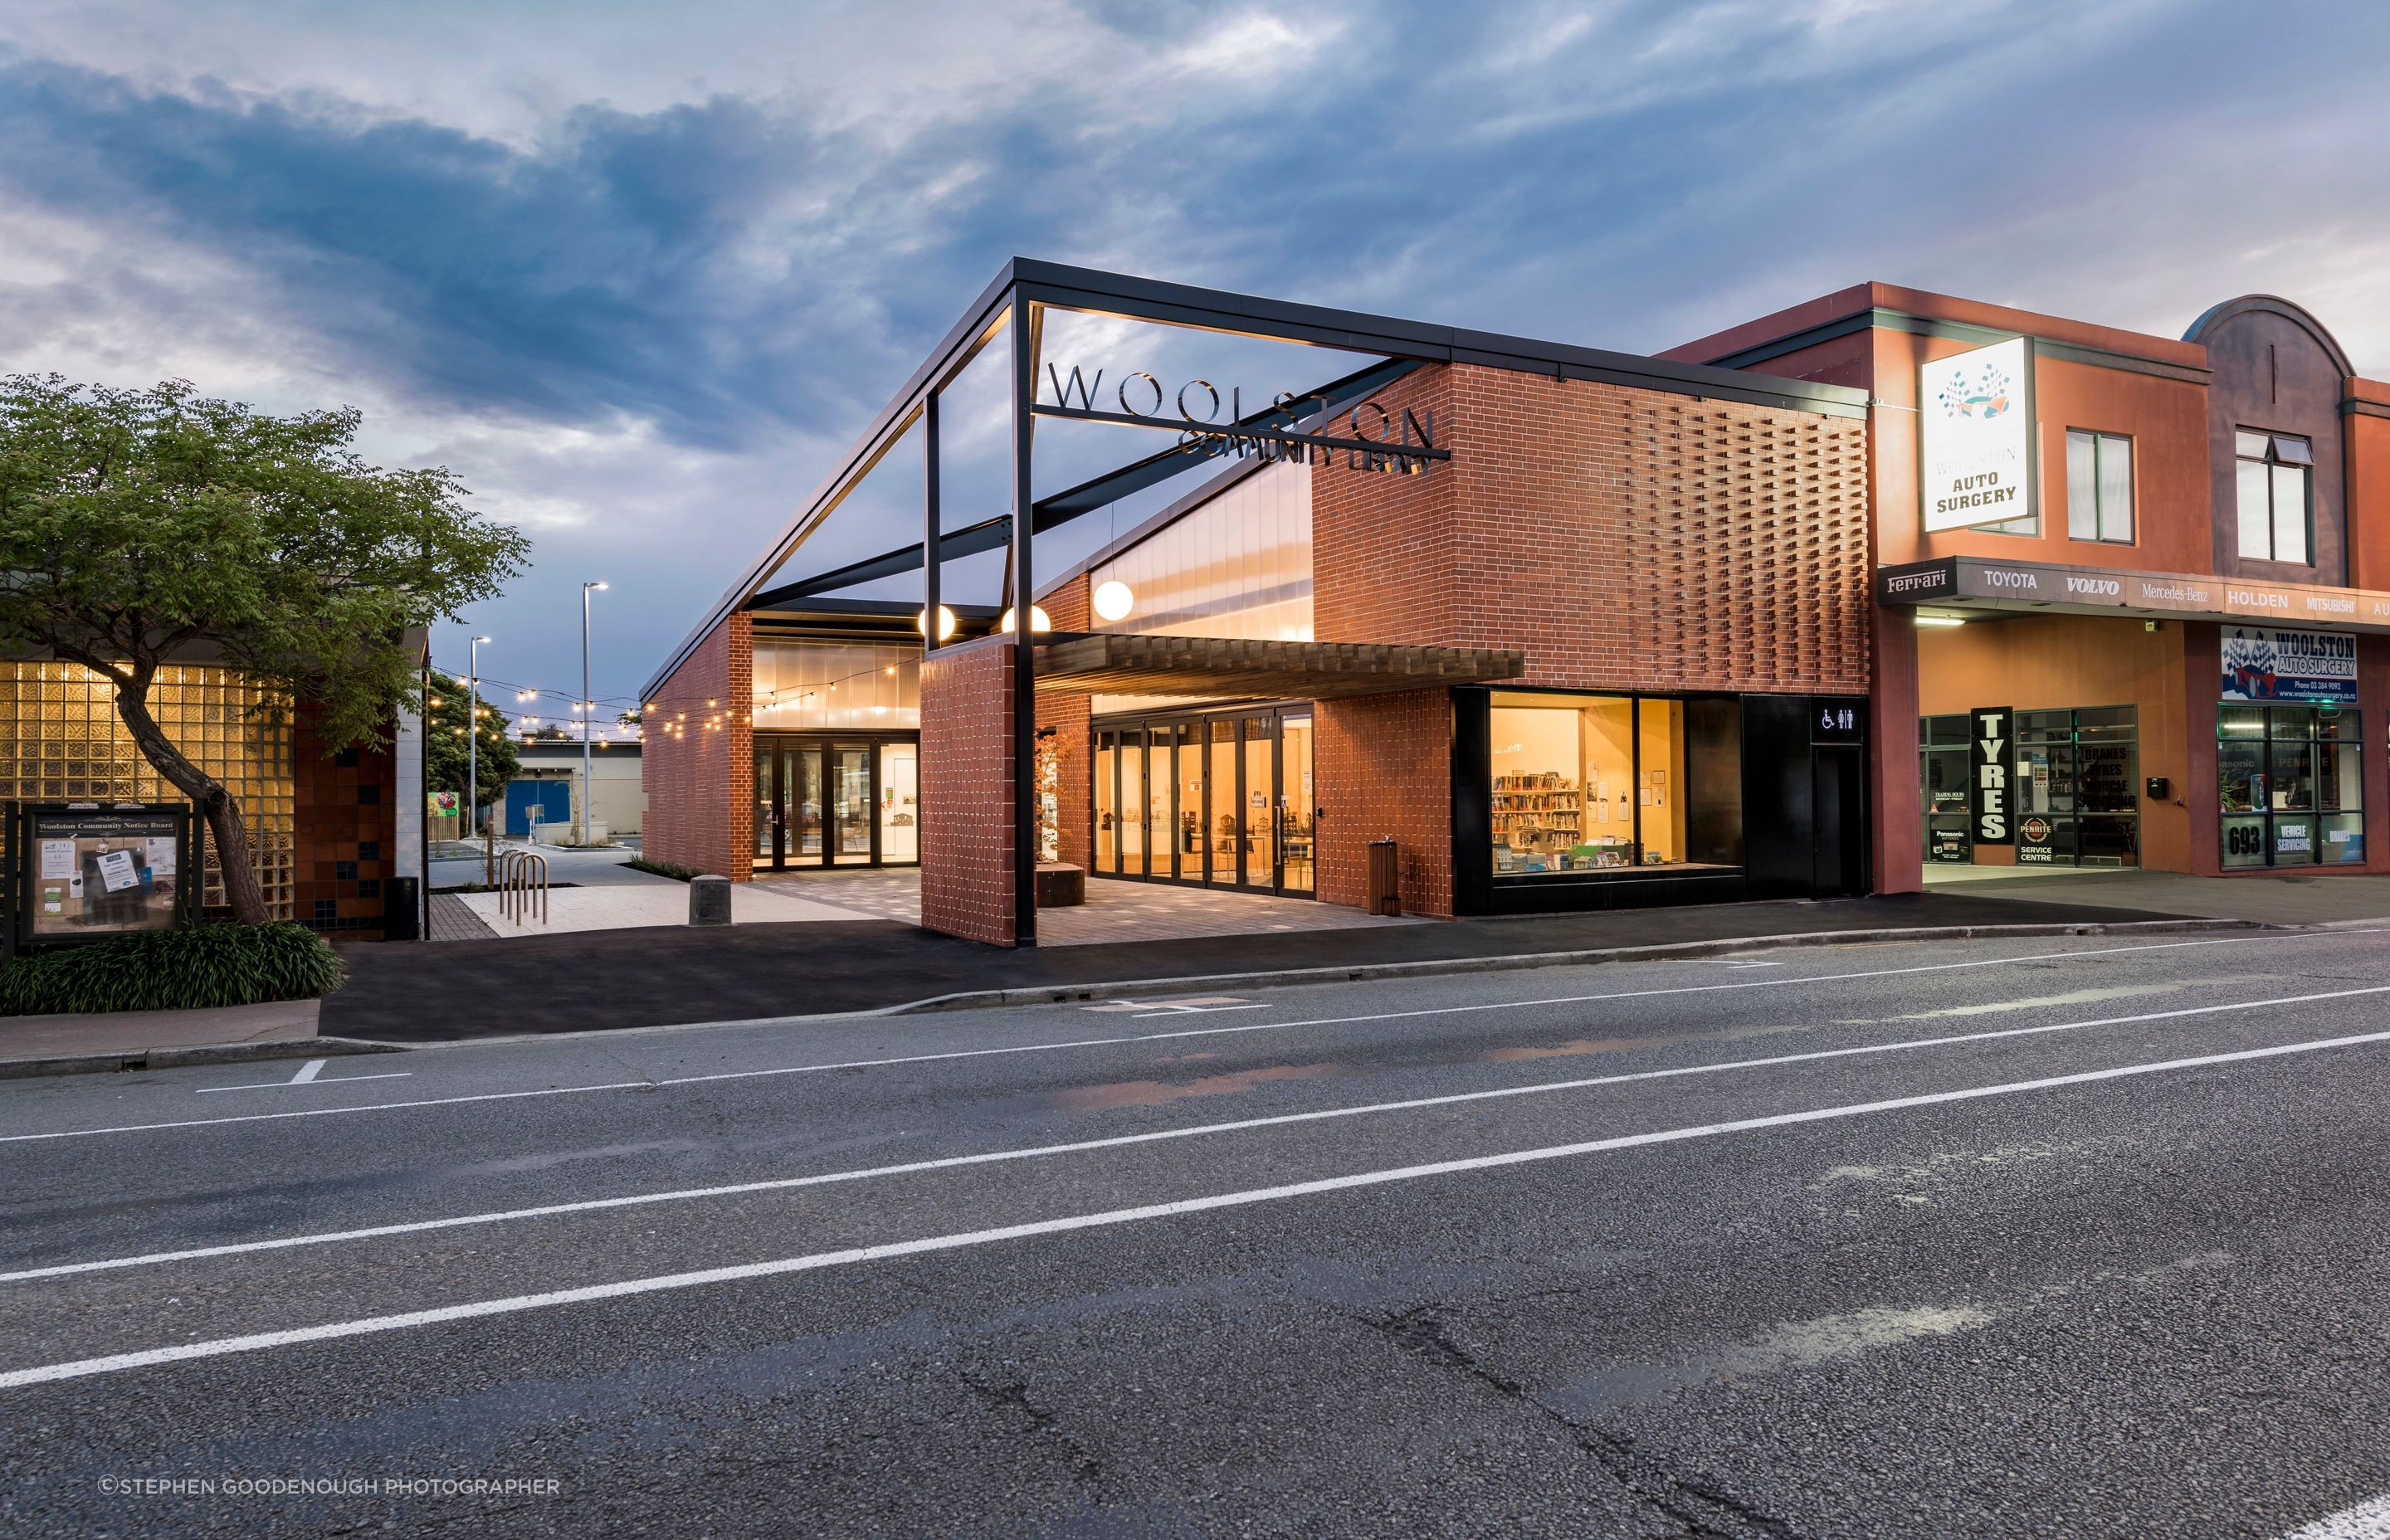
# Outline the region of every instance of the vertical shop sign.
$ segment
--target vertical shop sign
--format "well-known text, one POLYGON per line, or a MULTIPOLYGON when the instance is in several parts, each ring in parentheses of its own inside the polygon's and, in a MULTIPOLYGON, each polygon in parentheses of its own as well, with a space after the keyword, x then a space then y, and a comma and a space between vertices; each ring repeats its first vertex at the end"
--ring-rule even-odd
POLYGON ((1975 844, 2013 845, 2011 772, 2014 716, 2011 708, 1978 708, 1971 713, 1971 809, 1975 844))
POLYGON ((1919 405, 1922 527, 1927 533, 2031 518, 2038 507, 2034 482, 2034 409, 2031 353, 2026 339, 2018 338, 1923 364, 1919 370, 1919 405))

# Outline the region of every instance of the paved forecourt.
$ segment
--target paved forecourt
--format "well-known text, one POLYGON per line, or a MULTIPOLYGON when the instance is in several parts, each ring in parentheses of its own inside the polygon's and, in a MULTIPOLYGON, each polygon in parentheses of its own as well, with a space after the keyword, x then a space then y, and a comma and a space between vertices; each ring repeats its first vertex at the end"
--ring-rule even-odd
MULTIPOLYGON (((523 1468, 567 1476, 573 1500, 508 1516, 533 1530, 662 1514, 695 1492, 857 1534, 968 1527, 994 1503, 1032 1528, 1099 1510, 1191 1526, 1420 1527, 1642 1524, 1654 1533, 2011 1533, 2268 1534, 2390 1487, 2361 1426, 2390 1405, 2374 1360, 2272 1352, 2281 1332, 2380 1330, 2362 1283, 2335 1270, 2390 1248, 2361 1194, 2390 1031, 2381 936, 2345 934, 1880 946, 771 1029, 705 1030, 448 1049, 334 1065, 300 1083, 238 1068, 0 1087, 13 1216, 0 1261, 9 1427, 75 1426, 76 1440, 10 1440, 6 1518, 88 1518, 92 1472, 177 1462, 255 1469, 331 1447, 415 1468, 523 1468), (2168 1352, 2195 1338, 2209 1373, 2299 1407, 2254 1431, 2189 1398, 2168 1352), (2093 1407, 2149 1430, 2139 1444, 2093 1436, 2093 1407), (2207 1461, 2190 1482, 2162 1452, 2189 1439, 2207 1461)), ((259 1510, 306 1523, 384 1510, 296 1499, 259 1510)))

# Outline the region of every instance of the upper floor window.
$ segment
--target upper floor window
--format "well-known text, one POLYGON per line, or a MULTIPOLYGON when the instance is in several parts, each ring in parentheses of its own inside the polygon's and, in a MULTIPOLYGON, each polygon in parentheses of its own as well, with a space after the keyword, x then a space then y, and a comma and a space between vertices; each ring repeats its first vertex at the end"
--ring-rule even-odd
POLYGON ((2310 562, 2309 533, 2314 459, 2308 440, 2243 429, 2236 432, 2238 551, 2242 558, 2299 564, 2310 562))
POLYGON ((2068 535, 2075 541, 2131 544, 2133 539, 2131 439, 2124 436, 2071 429, 2067 433, 2068 535))

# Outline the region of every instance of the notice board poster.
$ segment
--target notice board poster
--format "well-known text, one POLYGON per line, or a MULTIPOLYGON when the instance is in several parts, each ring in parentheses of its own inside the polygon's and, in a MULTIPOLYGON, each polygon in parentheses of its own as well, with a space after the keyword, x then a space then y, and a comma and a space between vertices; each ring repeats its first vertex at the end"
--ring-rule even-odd
POLYGON ((187 808, 167 806, 113 807, 30 804, 19 807, 15 828, 20 941, 32 944, 171 928, 184 922, 194 907, 196 874, 188 871, 191 820, 187 808))

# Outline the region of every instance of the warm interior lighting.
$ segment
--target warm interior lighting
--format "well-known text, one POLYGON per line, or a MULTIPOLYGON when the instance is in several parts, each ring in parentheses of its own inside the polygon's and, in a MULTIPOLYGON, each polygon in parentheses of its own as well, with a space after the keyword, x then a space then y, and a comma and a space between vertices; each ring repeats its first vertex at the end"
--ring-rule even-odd
MULTIPOLYGON (((942 604, 939 609, 939 630, 938 640, 942 643, 951 639, 956 633, 957 622, 953 611, 942 604)), ((916 629, 927 635, 926 610, 917 613, 916 629)))
POLYGON ((1092 597, 1092 606, 1096 613, 1106 621, 1116 622, 1126 618, 1133 610, 1135 600, 1133 590, 1125 584, 1116 579, 1105 582, 1095 589, 1092 597))
MULTIPOLYGON (((1050 620, 1042 607, 1032 605, 1032 635, 1051 631, 1050 620)), ((999 624, 999 631, 1009 634, 1015 629, 1015 610, 1009 607, 1003 613, 999 624)))

